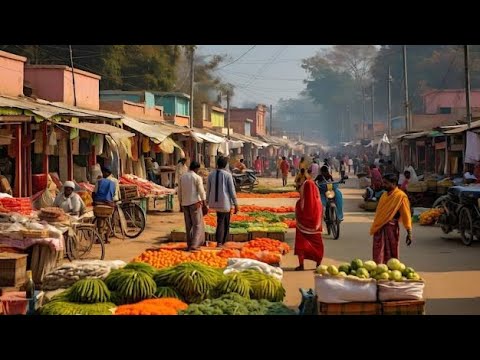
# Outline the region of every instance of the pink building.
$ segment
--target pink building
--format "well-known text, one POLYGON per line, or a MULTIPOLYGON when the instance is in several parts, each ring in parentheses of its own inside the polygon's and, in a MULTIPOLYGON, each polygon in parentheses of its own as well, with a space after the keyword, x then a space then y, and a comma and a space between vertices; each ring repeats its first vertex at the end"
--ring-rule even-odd
POLYGON ((76 107, 94 110, 99 110, 99 83, 101 76, 77 69, 72 72, 72 68, 64 65, 25 65, 25 81, 32 89, 33 95, 43 99, 55 102, 62 102, 69 105, 74 105, 74 95, 73 76, 75 81, 75 91, 76 107))
MULTIPOLYGON (((459 113, 464 114, 466 107, 465 89, 446 89, 444 90, 433 90, 428 92, 423 95, 424 113, 427 114, 455 114, 459 113)), ((480 90, 471 90, 470 102, 472 110, 480 110, 480 90)))
POLYGON ((11 96, 15 97, 23 95, 24 75, 24 66, 27 59, 24 57, 2 51, 0 51, 0 95, 4 95, 11 96))
POLYGON ((266 120, 267 106, 259 104, 256 108, 250 109, 235 108, 230 110, 230 125, 234 130, 234 131, 239 133, 245 135, 247 131, 245 127, 247 123, 251 123, 251 127, 250 131, 252 136, 261 135, 266 135, 266 120))

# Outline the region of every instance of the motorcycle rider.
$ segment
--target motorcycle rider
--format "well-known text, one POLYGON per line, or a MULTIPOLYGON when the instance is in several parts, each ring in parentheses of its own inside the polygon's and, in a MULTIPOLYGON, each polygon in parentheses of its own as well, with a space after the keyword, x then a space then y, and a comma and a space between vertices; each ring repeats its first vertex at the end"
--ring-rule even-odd
MULTIPOLYGON (((339 221, 343 221, 343 196, 337 185, 334 185, 335 199, 337 217, 339 221)), ((320 173, 315 179, 315 183, 319 185, 334 181, 332 176, 329 171, 328 167, 324 165, 320 168, 320 173)), ((319 186, 320 193, 322 204, 325 209, 327 203, 327 199, 325 194, 326 190, 326 185, 322 186, 319 186)))

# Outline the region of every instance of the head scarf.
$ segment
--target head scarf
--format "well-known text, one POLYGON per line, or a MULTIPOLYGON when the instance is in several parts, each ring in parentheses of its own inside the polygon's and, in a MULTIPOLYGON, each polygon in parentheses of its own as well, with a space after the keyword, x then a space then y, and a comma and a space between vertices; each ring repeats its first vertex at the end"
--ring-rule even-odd
POLYGON ((65 188, 69 187, 70 188, 75 189, 75 185, 73 181, 65 181, 64 185, 62 186, 65 188))

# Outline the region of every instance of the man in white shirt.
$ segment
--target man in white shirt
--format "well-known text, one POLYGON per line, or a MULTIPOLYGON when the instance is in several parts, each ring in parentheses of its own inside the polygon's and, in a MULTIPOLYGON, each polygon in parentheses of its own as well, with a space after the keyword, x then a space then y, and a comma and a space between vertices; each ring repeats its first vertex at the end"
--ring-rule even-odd
POLYGON ((84 202, 78 194, 74 192, 75 185, 73 181, 65 181, 63 188, 63 193, 59 193, 54 202, 54 206, 63 209, 65 213, 69 214, 73 216, 79 216, 84 213, 86 208, 84 202))
POLYGON ((207 209, 206 200, 206 195, 202 178, 197 174, 200 168, 200 164, 196 161, 192 161, 189 168, 189 171, 182 175, 179 180, 178 197, 181 209, 184 214, 187 238, 188 251, 196 250, 205 243, 205 228, 203 214, 203 209, 207 209))

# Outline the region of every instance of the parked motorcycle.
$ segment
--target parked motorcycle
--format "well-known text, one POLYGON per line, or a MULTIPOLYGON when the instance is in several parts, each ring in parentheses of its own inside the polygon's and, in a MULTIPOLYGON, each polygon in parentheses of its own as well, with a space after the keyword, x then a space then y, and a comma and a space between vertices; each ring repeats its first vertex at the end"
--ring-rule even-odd
POLYGON ((337 218, 337 209, 335 191, 336 186, 340 183, 345 183, 344 178, 338 182, 316 182, 316 184, 319 189, 320 193, 324 193, 326 198, 326 205, 324 211, 324 220, 327 227, 327 231, 328 235, 332 234, 334 240, 338 239, 340 235, 340 225, 341 221, 337 218))
POLYGON ((259 184, 255 171, 247 169, 243 172, 238 172, 234 171, 232 174, 234 181, 236 191, 240 191, 244 190, 245 191, 252 192, 255 186, 259 184))
POLYGON ((454 186, 449 188, 447 194, 437 199, 433 205, 434 208, 440 208, 444 210, 443 214, 439 218, 438 222, 443 232, 447 234, 454 230, 459 230, 463 242, 466 246, 470 246, 476 236, 480 240, 480 188, 464 186, 454 186))

